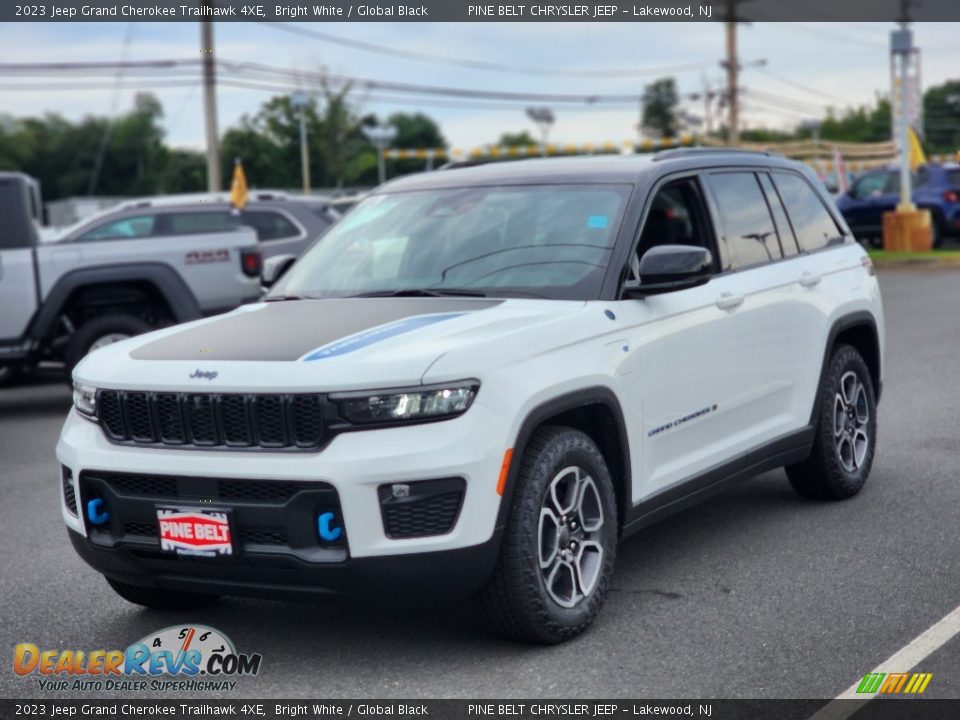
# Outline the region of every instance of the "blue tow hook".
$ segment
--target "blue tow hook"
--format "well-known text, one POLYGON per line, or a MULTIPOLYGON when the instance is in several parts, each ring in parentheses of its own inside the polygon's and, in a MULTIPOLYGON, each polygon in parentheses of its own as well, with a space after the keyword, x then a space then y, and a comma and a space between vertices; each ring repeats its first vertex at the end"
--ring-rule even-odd
POLYGON ((87 516, 90 523, 94 525, 101 525, 107 522, 110 516, 108 511, 104 510, 104 501, 99 498, 91 499, 87 504, 87 516))
POLYGON ((318 531, 321 538, 327 542, 333 542, 340 538, 343 532, 341 527, 333 525, 337 516, 332 512, 325 512, 318 516, 318 531))

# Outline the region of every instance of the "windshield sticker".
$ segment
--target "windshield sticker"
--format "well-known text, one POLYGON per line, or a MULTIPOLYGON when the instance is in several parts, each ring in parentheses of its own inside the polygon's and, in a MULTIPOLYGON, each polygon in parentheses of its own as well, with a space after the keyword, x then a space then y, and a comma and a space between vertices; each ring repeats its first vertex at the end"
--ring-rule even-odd
POLYGON ((605 229, 608 225, 608 217, 605 215, 590 215, 587 221, 587 228, 605 229))
POLYGON ((350 353, 381 341, 440 322, 462 316, 465 312, 415 316, 391 323, 359 333, 326 345, 311 351, 302 360, 306 362, 324 359, 350 353))

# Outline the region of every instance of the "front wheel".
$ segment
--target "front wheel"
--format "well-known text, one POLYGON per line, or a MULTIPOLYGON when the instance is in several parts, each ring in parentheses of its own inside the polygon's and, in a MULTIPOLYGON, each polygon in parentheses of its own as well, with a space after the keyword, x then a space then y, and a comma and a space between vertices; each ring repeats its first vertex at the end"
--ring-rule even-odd
POLYGON ((511 503, 511 510, 497 566, 478 598, 481 611, 494 630, 514 640, 554 644, 574 637, 588 628, 603 604, 613 573, 617 536, 617 513, 612 481, 604 457, 588 435, 567 427, 547 427, 534 433, 523 456, 511 503))
POLYGON ((857 350, 849 345, 841 344, 833 351, 820 390, 818 414, 812 451, 807 461, 786 467, 789 481, 797 493, 804 497, 815 499, 845 499, 857 494, 862 488, 870 473, 876 445, 876 406, 873 382, 865 362, 857 350))

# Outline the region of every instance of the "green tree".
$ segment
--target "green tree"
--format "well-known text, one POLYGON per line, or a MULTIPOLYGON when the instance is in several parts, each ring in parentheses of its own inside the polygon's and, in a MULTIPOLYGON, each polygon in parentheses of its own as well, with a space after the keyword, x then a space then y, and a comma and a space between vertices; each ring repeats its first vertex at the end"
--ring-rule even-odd
POLYGON ((507 147, 539 146, 539 141, 533 138, 527 130, 513 133, 507 132, 501 134, 497 144, 498 146, 507 147))
POLYGON ((645 131, 662 137, 676 137, 678 128, 677 118, 678 96, 674 78, 662 78, 645 87, 642 99, 642 124, 645 131))
POLYGON ((960 151, 960 80, 950 80, 940 85, 931 87, 925 92, 923 100, 924 113, 925 147, 929 153, 952 153, 960 151))
MULTIPOLYGON (((411 114, 399 112, 389 116, 386 123, 396 128, 397 134, 390 146, 394 148, 411 149, 446 149, 446 142, 438 125, 433 119, 424 114, 419 112, 411 114)), ((389 161, 388 165, 388 175, 401 175, 423 171, 426 164, 425 160, 417 159, 389 161)))

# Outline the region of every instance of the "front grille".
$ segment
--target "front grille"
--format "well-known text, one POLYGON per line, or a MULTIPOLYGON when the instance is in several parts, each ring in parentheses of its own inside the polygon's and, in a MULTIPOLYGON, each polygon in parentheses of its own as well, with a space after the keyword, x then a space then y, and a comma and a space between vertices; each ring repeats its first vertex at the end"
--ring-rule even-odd
POLYGON ((181 393, 99 390, 97 399, 98 417, 108 437, 116 443, 225 448, 308 449, 319 447, 323 439, 323 423, 324 404, 322 395, 181 393))
POLYGON ((277 530, 273 531, 252 529, 242 529, 240 533, 241 542, 248 544, 271 545, 286 545, 288 541, 286 532, 282 530, 277 530))
POLYGON ((105 484, 113 495, 130 498, 173 501, 178 500, 201 500, 206 503, 215 501, 253 503, 267 505, 282 505, 299 492, 307 490, 321 490, 334 492, 330 484, 318 482, 292 482, 265 480, 224 479, 108 472, 85 473, 87 479, 95 477, 96 481, 105 484))
POLYGON ((124 523, 123 527, 125 535, 146 536, 156 536, 157 532, 156 524, 143 522, 141 523, 133 522, 124 523))
POLYGON ((464 495, 464 480, 457 478, 417 482, 406 485, 409 495, 397 497, 392 494, 393 485, 383 485, 378 491, 381 503, 381 509, 384 528, 388 537, 398 539, 443 535, 452 530, 458 518, 464 495))

